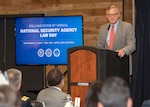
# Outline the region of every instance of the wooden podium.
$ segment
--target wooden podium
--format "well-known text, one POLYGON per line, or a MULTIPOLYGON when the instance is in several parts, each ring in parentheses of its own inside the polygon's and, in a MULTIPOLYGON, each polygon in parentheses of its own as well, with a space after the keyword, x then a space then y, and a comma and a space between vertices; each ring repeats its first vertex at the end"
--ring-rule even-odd
POLYGON ((75 99, 75 97, 80 97, 81 99, 80 107, 84 107, 84 101, 87 90, 90 83, 96 80, 100 80, 102 81, 108 77, 111 76, 117 76, 121 77, 127 81, 128 83, 129 81, 129 57, 127 56, 122 57, 124 58, 120 58, 118 57, 116 52, 108 50, 104 50, 96 48, 97 47, 87 46, 82 46, 78 47, 68 48, 68 89, 70 94, 73 99, 75 99))

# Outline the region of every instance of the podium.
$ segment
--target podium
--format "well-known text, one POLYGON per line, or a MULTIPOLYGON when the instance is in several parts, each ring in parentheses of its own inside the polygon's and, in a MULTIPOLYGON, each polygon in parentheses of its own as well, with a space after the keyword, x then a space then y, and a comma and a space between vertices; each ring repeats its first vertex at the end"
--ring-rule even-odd
POLYGON ((81 102, 80 107, 84 107, 84 101, 88 87, 90 84, 92 82, 96 80, 100 80, 102 81, 108 77, 113 76, 118 76, 124 79, 128 82, 129 82, 129 56, 125 56, 122 58, 118 57, 117 53, 113 51, 101 49, 95 48, 97 47, 87 46, 80 46, 78 47, 69 48, 68 51, 68 66, 67 64, 68 70, 68 89, 70 94, 73 99, 75 99, 75 97, 79 97, 81 98, 81 102))

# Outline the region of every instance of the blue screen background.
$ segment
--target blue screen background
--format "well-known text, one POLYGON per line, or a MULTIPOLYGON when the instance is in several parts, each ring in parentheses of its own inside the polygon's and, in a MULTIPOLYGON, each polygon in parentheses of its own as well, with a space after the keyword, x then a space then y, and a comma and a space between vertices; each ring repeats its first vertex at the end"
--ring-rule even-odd
POLYGON ((83 46, 83 23, 82 16, 51 16, 47 17, 18 18, 15 19, 16 33, 16 64, 19 65, 35 65, 44 64, 44 65, 51 64, 49 65, 67 64, 67 57, 68 57, 67 53, 67 49, 73 47, 79 46, 83 46))

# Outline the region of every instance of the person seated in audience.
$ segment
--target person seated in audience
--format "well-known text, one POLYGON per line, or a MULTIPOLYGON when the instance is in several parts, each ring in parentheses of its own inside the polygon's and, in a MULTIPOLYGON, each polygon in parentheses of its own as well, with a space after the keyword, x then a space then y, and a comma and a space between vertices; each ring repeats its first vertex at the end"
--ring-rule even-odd
POLYGON ((98 93, 100 92, 101 88, 101 86, 102 82, 98 80, 93 82, 90 84, 90 85, 88 90, 86 94, 85 101, 85 107, 97 107, 98 99, 98 93))
POLYGON ((13 105, 11 105, 7 103, 1 102, 0 105, 0 107, 16 107, 13 105))
POLYGON ((98 93, 98 98, 99 102, 98 103, 98 107, 132 107, 132 99, 130 95, 130 90, 128 85, 125 80, 121 79, 123 78, 112 76, 114 77, 110 77, 105 80, 102 84, 101 90, 99 94, 98 93))
POLYGON ((63 92, 62 91, 62 90, 64 86, 64 80, 63 75, 60 69, 58 68, 54 68, 50 70, 47 75, 47 79, 49 87, 40 91, 38 94, 37 99, 39 101, 43 101, 45 103, 45 107, 64 107, 66 103, 68 100, 68 94, 67 94, 63 92))
MULTIPOLYGON (((22 73, 19 69, 13 68, 11 68, 6 71, 8 77, 9 83, 10 85, 15 87, 18 91, 20 91, 22 83, 22 73)), ((21 107, 32 107, 30 100, 30 98, 24 95, 25 96, 22 96, 21 101, 22 103, 21 102, 21 107)))
POLYGON ((17 89, 12 86, 8 85, 0 85, 0 104, 3 104, 0 106, 4 105, 8 105, 16 107, 20 107, 21 106, 20 102, 21 104, 21 99, 20 101, 21 96, 19 92, 17 91, 19 90, 15 90, 17 89))

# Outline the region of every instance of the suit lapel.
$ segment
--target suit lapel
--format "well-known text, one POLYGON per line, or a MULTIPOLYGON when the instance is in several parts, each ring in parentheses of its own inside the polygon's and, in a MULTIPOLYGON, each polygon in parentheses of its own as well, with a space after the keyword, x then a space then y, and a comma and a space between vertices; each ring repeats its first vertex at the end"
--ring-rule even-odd
POLYGON ((106 46, 105 44, 106 47, 104 48, 109 49, 109 45, 107 44, 106 40, 108 33, 108 32, 110 29, 110 24, 107 24, 105 32, 105 42, 106 46))
POLYGON ((116 49, 116 45, 117 47, 119 45, 117 41, 118 40, 119 40, 121 34, 122 28, 122 22, 123 21, 119 20, 118 27, 117 27, 114 40, 113 49, 116 49))

